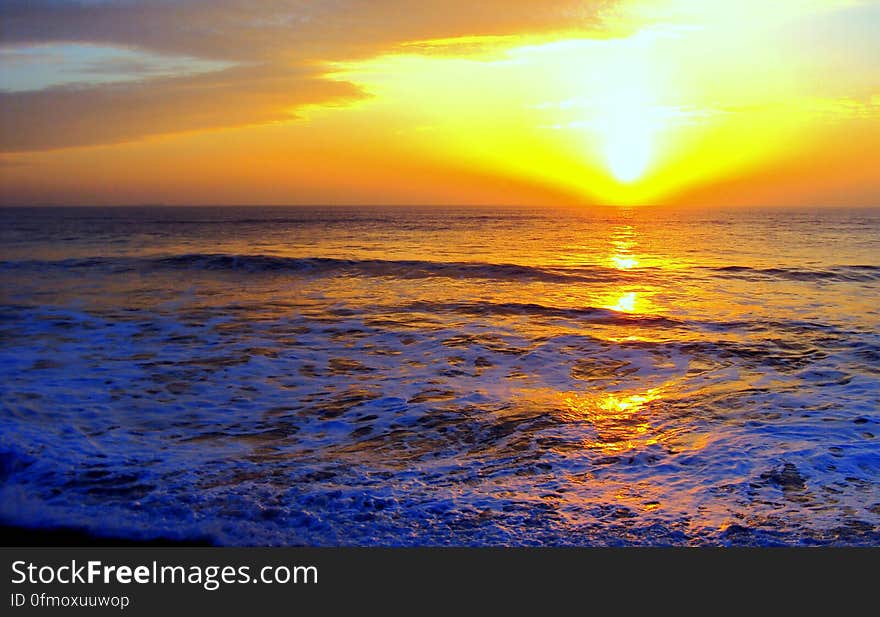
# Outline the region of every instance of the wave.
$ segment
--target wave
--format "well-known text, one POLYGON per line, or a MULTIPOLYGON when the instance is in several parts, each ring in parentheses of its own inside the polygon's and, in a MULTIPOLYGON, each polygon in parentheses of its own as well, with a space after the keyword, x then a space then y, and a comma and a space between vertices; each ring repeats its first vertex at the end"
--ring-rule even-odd
POLYGON ((707 269, 719 274, 740 277, 750 277, 757 276, 791 280, 809 281, 816 280, 859 281, 867 281, 880 280, 880 266, 868 265, 845 265, 833 266, 822 269, 788 268, 759 268, 736 265, 713 267, 707 269))
MULTIPOLYGON (((418 279, 434 277, 563 283, 620 281, 639 281, 647 274, 654 275, 663 273, 662 268, 644 267, 625 271, 594 264, 560 267, 545 267, 506 263, 470 262, 452 262, 421 260, 347 259, 322 257, 290 257, 261 254, 188 253, 167 256, 133 257, 92 257, 47 261, 34 260, 0 261, 0 269, 7 270, 41 268, 84 269, 96 268, 112 272, 147 270, 185 269, 257 273, 274 273, 287 272, 314 275, 368 276, 418 279)), ((751 278, 771 278, 801 281, 863 282, 880 280, 880 266, 858 264, 830 266, 822 269, 772 267, 762 268, 740 265, 716 266, 700 266, 695 269, 721 277, 751 278)))
POLYGON ((323 274, 404 278, 429 278, 433 277, 555 282, 568 283, 613 280, 625 278, 626 274, 612 268, 589 266, 566 270, 514 264, 474 262, 441 262, 422 260, 345 259, 317 257, 299 258, 257 254, 194 253, 188 254, 146 258, 120 257, 115 258, 101 257, 47 261, 0 261, 0 268, 11 269, 51 267, 66 269, 98 268, 114 271, 126 271, 138 269, 185 269, 258 273, 288 272, 315 275, 323 274))
POLYGON ((685 325, 682 321, 659 315, 629 314, 605 308, 591 307, 568 308, 554 307, 531 303, 503 302, 499 303, 489 302, 443 303, 422 301, 385 309, 390 311, 435 313, 457 313, 473 316, 523 316, 586 320, 593 323, 608 324, 647 324, 671 327, 685 325))
MULTIPOLYGON (((480 278, 510 280, 538 280, 563 282, 587 279, 587 273, 570 274, 549 269, 513 264, 496 264, 476 262, 438 262, 419 260, 344 259, 315 257, 299 258, 259 255, 189 254, 159 259, 154 264, 160 267, 182 267, 212 270, 281 271, 312 273, 338 273, 351 275, 390 276, 398 278, 424 278, 437 277, 460 278, 480 278)), ((602 272, 594 272, 594 278, 601 276, 602 272)))

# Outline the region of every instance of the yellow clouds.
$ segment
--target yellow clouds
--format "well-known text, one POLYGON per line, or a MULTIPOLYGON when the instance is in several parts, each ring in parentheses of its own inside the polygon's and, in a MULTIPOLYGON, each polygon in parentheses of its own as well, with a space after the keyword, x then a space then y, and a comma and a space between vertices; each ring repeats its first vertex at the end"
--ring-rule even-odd
POLYGON ((816 140, 833 124, 863 121, 876 130, 876 109, 872 98, 861 100, 822 90, 822 75, 813 70, 810 51, 792 48, 793 29, 805 19, 855 3, 782 1, 760 9, 757 3, 637 2, 621 5, 609 17, 609 30, 624 34, 606 38, 582 38, 571 32, 541 39, 514 36, 419 42, 402 47, 401 51, 361 61, 338 64, 329 77, 354 83, 373 96, 341 114, 356 116, 364 124, 380 124, 391 129, 392 138, 411 142, 426 156, 483 170, 487 174, 505 173, 553 188, 583 202, 644 204, 673 201, 696 188, 773 167, 817 146, 816 140))

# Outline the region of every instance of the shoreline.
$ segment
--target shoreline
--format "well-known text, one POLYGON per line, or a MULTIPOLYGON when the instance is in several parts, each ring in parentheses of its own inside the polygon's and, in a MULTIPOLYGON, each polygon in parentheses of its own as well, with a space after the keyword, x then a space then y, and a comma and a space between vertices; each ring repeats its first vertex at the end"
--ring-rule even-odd
POLYGON ((152 539, 135 539, 116 536, 100 536, 79 528, 58 527, 48 528, 29 527, 5 524, 0 524, 0 545, 6 548, 47 547, 209 547, 216 546, 206 538, 182 540, 160 537, 152 539))

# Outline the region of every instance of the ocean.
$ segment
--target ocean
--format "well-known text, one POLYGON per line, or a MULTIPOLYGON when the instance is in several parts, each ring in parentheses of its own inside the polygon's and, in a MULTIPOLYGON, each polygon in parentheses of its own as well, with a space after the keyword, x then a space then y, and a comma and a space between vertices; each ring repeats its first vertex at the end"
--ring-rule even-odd
POLYGON ((880 209, 789 209, 274 207, 0 208, 0 523, 19 527, 72 529, 130 540, 200 539, 219 545, 878 545, 880 533, 880 209))

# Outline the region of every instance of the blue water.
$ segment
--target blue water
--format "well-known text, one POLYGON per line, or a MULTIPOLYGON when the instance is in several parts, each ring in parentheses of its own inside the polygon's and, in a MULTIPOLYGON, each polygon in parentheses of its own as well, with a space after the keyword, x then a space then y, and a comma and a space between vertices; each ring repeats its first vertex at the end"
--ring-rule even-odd
POLYGON ((390 208, 144 208, 0 208, 0 523, 34 527, 70 527, 131 540, 167 537, 236 545, 363 545, 880 544, 880 209, 749 210, 390 208))

